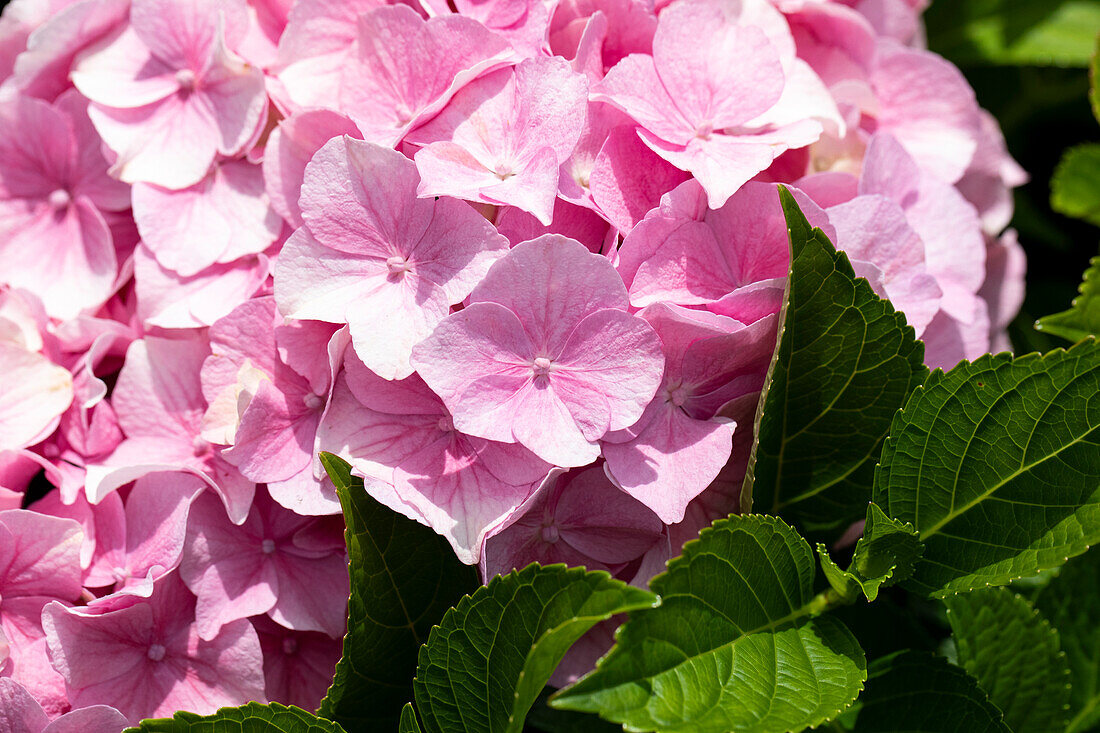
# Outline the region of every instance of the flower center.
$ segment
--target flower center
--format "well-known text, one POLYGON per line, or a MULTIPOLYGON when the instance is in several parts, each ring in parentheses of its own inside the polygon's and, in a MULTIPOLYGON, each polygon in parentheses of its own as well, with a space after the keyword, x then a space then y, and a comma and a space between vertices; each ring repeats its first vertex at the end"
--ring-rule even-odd
POLYGON ((294 655, 298 650, 298 643, 296 639, 288 637, 283 639, 282 646, 284 654, 289 655, 294 655))
POLYGON ((391 277, 399 278, 411 270, 411 266, 407 259, 399 255, 395 255, 388 258, 386 262, 388 272, 391 277))
POLYGON ((190 69, 184 68, 176 71, 175 76, 176 81, 180 88, 180 91, 187 93, 193 91, 196 81, 196 74, 190 69))
POLYGON ((448 415, 440 417, 437 424, 439 430, 446 433, 452 432, 455 430, 452 417, 448 415))
POLYGON ((540 531, 540 537, 542 541, 548 544, 555 544, 560 538, 560 533, 558 527, 552 524, 543 526, 540 531))
POLYGON ((303 397, 303 402, 307 409, 312 410, 319 410, 324 404, 324 399, 317 394, 309 393, 303 397))
POLYGON ((667 400, 672 403, 675 407, 682 407, 689 395, 687 388, 681 385, 674 388, 669 389, 667 393, 667 400))
POLYGON ((148 647, 147 653, 147 657, 154 662, 159 662, 165 657, 166 649, 162 644, 154 643, 148 647))
POLYGON ((122 582, 130 578, 131 575, 129 570, 121 567, 113 567, 112 570, 113 575, 115 576, 116 582, 122 582))
POLYGON ((707 121, 698 125, 695 131, 695 137, 702 139, 709 139, 709 138, 713 131, 713 126, 711 122, 707 121))
POLYGON ((274 540, 270 539, 264 539, 261 543, 261 550, 263 554, 268 555, 272 554, 275 550, 275 544, 274 540))
POLYGON ((533 374, 537 377, 542 376, 547 376, 551 370, 552 364, 551 359, 544 357, 538 357, 533 360, 532 367, 533 374))
POLYGON ((63 188, 58 188, 50 193, 48 197, 48 203, 50 207, 56 210, 60 210, 68 207, 71 202, 72 198, 69 192, 63 188))
POLYGON ((192 445, 193 449, 193 455, 196 457, 201 457, 209 453, 211 449, 211 444, 200 436, 196 436, 193 441, 192 445))

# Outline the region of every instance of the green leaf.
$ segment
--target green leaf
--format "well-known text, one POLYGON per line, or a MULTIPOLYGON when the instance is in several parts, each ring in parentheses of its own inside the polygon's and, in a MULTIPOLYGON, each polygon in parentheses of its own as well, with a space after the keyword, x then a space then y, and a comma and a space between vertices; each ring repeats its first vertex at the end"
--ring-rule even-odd
POLYGON ((874 661, 858 709, 854 712, 856 733, 894 733, 901 730, 911 733, 1012 733, 1002 720, 1002 714, 988 699, 987 695, 966 672, 943 659, 924 652, 903 651, 874 661))
POLYGON ((1096 226, 1100 226, 1100 144, 1089 143, 1068 149, 1064 154, 1051 179, 1051 208, 1064 215, 1084 220, 1096 226))
POLYGON ((795 531, 776 517, 749 515, 719 520, 684 547, 682 556, 669 562, 667 571, 653 579, 651 586, 661 597, 661 606, 635 614, 619 631, 615 647, 591 673, 550 700, 554 707, 597 713, 632 730, 700 733, 734 731, 775 732, 798 731, 833 718, 857 697, 866 673, 865 656, 849 630, 831 615, 813 617, 826 607, 813 593, 814 563, 811 548, 795 531))
POLYGON ((1100 123, 1100 32, 1098 32, 1096 39, 1096 43, 1089 67, 1090 85, 1090 90, 1089 95, 1094 117, 1100 123))
POLYGON ((421 733, 421 731, 416 716, 415 710, 411 703, 406 703, 401 712, 399 723, 398 733, 421 733))
POLYGON ((1001 585, 1058 565, 1100 540, 1100 344, 1090 339, 1069 349, 1012 358, 1010 354, 986 355, 973 363, 963 362, 946 374, 936 371, 897 416, 883 450, 876 485, 876 502, 893 518, 914 524, 926 549, 907 586, 937 598, 987 585, 1001 585))
POLYGON ((348 464, 332 454, 322 453, 320 458, 336 488, 345 517, 351 586, 348 632, 344 640, 343 656, 337 666, 334 680, 317 714, 338 721, 351 730, 396 729, 403 706, 412 698, 418 650, 447 609, 479 584, 475 569, 459 562, 445 540, 432 530, 385 507, 366 494, 362 480, 351 476, 348 464))
MULTIPOLYGON (((222 708, 212 715, 203 716, 187 712, 176 712, 172 718, 144 720, 136 727, 126 729, 126 733, 258 733, 270 731, 274 733, 344 733, 344 729, 337 723, 318 717, 296 707, 272 703, 268 705, 252 702, 236 708, 222 708)), ((135 684, 141 684, 140 680, 135 680, 135 684)))
POLYGON ((759 509, 791 519, 809 531, 844 527, 863 515, 871 493, 875 462, 892 417, 928 372, 923 362, 923 346, 889 302, 879 298, 864 279, 856 278, 845 254, 838 253, 821 230, 811 228, 788 190, 779 187, 791 245, 791 270, 777 349, 761 399, 756 436, 740 502, 746 511, 755 498, 759 509))
POLYGON ((824 573, 831 586, 845 599, 853 599, 856 593, 862 592, 869 602, 876 600, 880 589, 905 579, 912 573, 915 563, 922 553, 923 548, 912 525, 889 518, 876 504, 871 503, 868 508, 863 536, 857 542, 850 567, 847 571, 841 571, 829 556, 824 545, 818 544, 817 549, 824 573))
POLYGON ((1100 28, 1100 2, 1092 0, 955 0, 934 2, 924 16, 929 47, 958 65, 1015 65, 1087 67, 1093 52, 1097 33, 1100 28))
POLYGON ((1066 729, 1068 733, 1079 733, 1093 729, 1100 724, 1100 553, 1094 550, 1080 557, 1070 560, 1061 570, 1058 576, 1039 592, 1035 604, 1038 609, 1059 632, 1061 645, 1067 659, 1071 673, 1070 706, 1071 720, 1066 729))
POLYGON ((542 733, 622 733, 622 727, 605 721, 594 715, 552 708, 549 705, 549 697, 556 691, 549 686, 542 691, 528 714, 525 728, 542 733))
POLYGON ((611 578, 609 573, 555 565, 544 567, 533 564, 522 570, 498 577, 458 603, 432 631, 427 644, 421 650, 414 684, 416 705, 425 733, 464 731, 519 733, 523 727, 525 716, 570 646, 594 625, 616 614, 652 607, 658 600, 654 594, 611 578))
POLYGON ((958 662, 989 695, 990 699, 1004 714, 1004 721, 1014 733, 1047 733, 1064 729, 1067 721, 1070 673, 1065 655, 1061 652, 1058 634, 1027 600, 1006 588, 988 588, 947 598, 945 602, 958 654, 958 662))
POLYGON ((1076 342, 1090 335, 1100 335, 1100 256, 1092 258, 1079 289, 1080 295, 1075 298, 1069 310, 1042 318, 1036 324, 1036 329, 1076 342))

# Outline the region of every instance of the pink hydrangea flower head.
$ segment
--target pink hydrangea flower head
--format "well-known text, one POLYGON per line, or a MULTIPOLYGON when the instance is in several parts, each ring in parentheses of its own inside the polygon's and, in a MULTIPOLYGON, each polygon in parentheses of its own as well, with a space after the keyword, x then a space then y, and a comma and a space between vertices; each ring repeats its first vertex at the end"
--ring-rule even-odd
POLYGON ((619 62, 596 88, 593 99, 615 105, 637 121, 641 137, 656 153, 683 170, 690 171, 706 190, 710 208, 718 208, 744 183, 764 169, 783 151, 813 143, 823 130, 821 124, 806 117, 790 121, 786 110, 776 109, 785 93, 784 56, 793 58, 794 48, 781 15, 764 0, 724 3, 714 0, 692 0, 671 5, 661 15, 653 42, 653 55, 633 54, 619 62), (781 40, 790 44, 785 48, 776 47, 781 40))
POLYGON ((170 339, 148 337, 131 344, 111 399, 126 439, 101 462, 88 466, 86 491, 89 501, 96 504, 106 494, 143 475, 157 471, 187 471, 201 478, 220 496, 230 517, 237 522, 244 522, 256 487, 219 455, 214 445, 202 437, 202 418, 207 406, 202 394, 200 374, 203 361, 210 353, 208 343, 202 335, 190 333, 186 337, 170 339))
POLYGON ((215 264, 228 264, 245 256, 261 253, 273 244, 283 224, 268 202, 261 168, 242 160, 217 163, 201 181, 187 188, 174 190, 148 183, 136 183, 133 188, 134 217, 144 244, 162 266, 184 277, 190 277, 215 264))
POLYGON ((661 388, 638 422, 626 429, 605 435, 602 450, 608 474, 622 489, 654 511, 667 525, 682 521, 689 503, 713 482, 730 458, 734 429, 751 430, 751 425, 739 426, 717 413, 731 400, 760 392, 775 345, 776 315, 745 326, 727 317, 662 303, 647 306, 639 315, 653 326, 661 338, 666 356, 666 372, 661 388))
POLYGON ((413 364, 425 381, 443 400, 460 431, 499 442, 519 442, 547 462, 564 467, 586 465, 598 456, 598 440, 608 432, 633 425, 657 390, 665 364, 658 337, 648 324, 627 312, 627 292, 612 265, 577 242, 558 235, 547 235, 518 245, 494 265, 470 297, 468 307, 444 319, 433 333, 413 350, 413 364))
POLYGON ((585 121, 587 104, 587 79, 571 70, 567 62, 557 57, 528 58, 513 68, 499 70, 477 79, 458 92, 436 117, 408 135, 407 141, 423 146, 414 156, 422 178, 418 191, 421 196, 447 195, 479 202, 514 205, 535 215, 543 224, 550 224, 558 188, 559 166, 569 157, 577 143, 585 121))
POLYGON ((400 381, 388 382, 370 372, 349 353, 321 429, 321 447, 345 457, 366 481, 367 491, 378 501, 429 526, 448 539, 462 562, 477 563, 485 538, 509 520, 552 468, 521 445, 492 441, 463 434, 455 429, 450 412, 417 374, 400 381))
POLYGON ((133 724, 144 718, 170 716, 180 709, 202 714, 211 714, 218 708, 265 700, 261 652, 255 631, 247 620, 238 620, 222 627, 219 634, 209 640, 200 639, 194 623, 195 599, 174 572, 157 581, 152 597, 102 614, 52 602, 43 610, 42 619, 46 630, 52 662, 65 679, 73 705, 108 704, 120 711, 133 724))
POLYGON ((208 495, 200 496, 192 506, 180 574, 187 586, 197 595, 196 628, 200 639, 214 639, 226 625, 251 616, 265 613, 282 625, 300 631, 319 631, 338 639, 345 631, 345 607, 342 600, 348 596, 348 579, 342 543, 319 548, 310 542, 300 543, 299 537, 323 520, 301 516, 281 507, 261 490, 244 524, 236 526, 229 522, 218 502, 208 495))
POLYGON ((309 631, 296 631, 283 627, 264 615, 250 619, 258 635, 263 656, 265 691, 268 700, 311 710, 317 709, 332 683, 336 664, 342 653, 342 642, 321 633, 309 631))
POLYGON ((93 705, 68 712, 52 721, 38 702, 25 687, 10 679, 0 678, 0 731, 7 733, 117 733, 128 725, 127 719, 118 711, 106 705, 93 705))
POLYGON ((354 348, 365 364, 385 379, 402 379, 413 371, 408 359, 414 344, 426 336, 447 313, 450 306, 463 300, 507 246, 507 241, 468 205, 453 199, 416 199, 419 178, 415 165, 399 153, 377 145, 344 137, 331 140, 316 154, 307 168, 300 205, 306 225, 295 232, 284 246, 275 268, 275 296, 285 317, 311 319, 349 325, 354 348))
POLYGON ((176 190, 201 182, 217 155, 235 156, 252 143, 264 121, 267 101, 262 72, 243 61, 231 50, 246 34, 249 20, 245 0, 132 0, 129 24, 86 50, 77 59, 71 76, 76 87, 93 102, 89 113, 105 143, 118 157, 111 171, 125 182, 145 181, 176 190))
POLYGON ((664 526, 651 510, 616 487, 609 481, 600 465, 557 474, 549 478, 525 509, 525 513, 509 527, 487 541, 482 566, 484 580, 523 567, 533 562, 545 564, 557 563, 606 570, 616 574, 641 556, 661 539, 664 526))
POLYGON ((370 11, 359 18, 358 56, 345 67, 341 81, 339 107, 355 121, 367 141, 393 147, 413 128, 435 115, 463 86, 479 76, 514 59, 514 53, 507 42, 473 19, 455 15, 424 19, 407 5, 394 5, 370 11))
POLYGON ((6 161, 0 174, 0 257, 5 262, 0 281, 36 293, 51 316, 64 319, 74 318, 81 310, 99 307, 114 289, 118 265, 111 232, 100 210, 119 210, 129 207, 128 188, 106 175, 107 164, 99 151, 99 140, 87 119, 86 103, 73 91, 51 104, 21 95, 0 103, 0 158, 6 161))

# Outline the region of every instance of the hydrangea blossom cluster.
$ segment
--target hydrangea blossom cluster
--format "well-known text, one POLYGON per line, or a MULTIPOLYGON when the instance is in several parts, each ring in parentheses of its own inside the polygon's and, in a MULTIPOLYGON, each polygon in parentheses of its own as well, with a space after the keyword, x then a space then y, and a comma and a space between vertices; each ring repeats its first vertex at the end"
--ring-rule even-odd
MULTIPOLYGON (((705 524, 736 509, 759 395, 774 347, 789 253, 775 183, 790 185, 808 217, 847 253, 857 273, 906 314, 934 367, 1008 347, 1004 329, 1022 300, 1024 258, 1008 226, 1012 189, 1025 178, 957 69, 921 47, 920 0, 120 0, 12 0, 0 18, 0 524, 0 729, 114 731, 141 718, 265 699, 314 708, 328 685, 344 633, 347 583, 339 503, 315 456, 325 450, 346 458, 375 500, 435 530, 487 577, 535 561, 586 565, 643 584, 705 524)), ((556 674, 559 682, 584 670, 607 640, 599 627, 556 674)))

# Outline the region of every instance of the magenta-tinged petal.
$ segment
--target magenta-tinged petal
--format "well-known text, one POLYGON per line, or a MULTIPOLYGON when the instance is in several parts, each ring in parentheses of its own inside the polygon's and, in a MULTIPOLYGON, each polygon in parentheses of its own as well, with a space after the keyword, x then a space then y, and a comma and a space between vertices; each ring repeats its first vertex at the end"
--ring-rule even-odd
POLYGON ((0 678, 0 730, 12 733, 41 733, 49 723, 49 719, 39 704, 23 686, 10 679, 0 678))
POLYGON ((498 232, 506 237, 513 245, 539 237, 545 234, 559 234, 582 243, 593 253, 607 252, 617 244, 617 232, 611 228, 607 221, 591 209, 573 204, 560 197, 555 202, 552 224, 546 227, 532 215, 515 207, 504 207, 498 213, 495 221, 498 232))
POLYGON ((602 81, 594 87, 592 96, 593 100, 612 104, 630 116, 644 128, 660 138, 674 144, 684 145, 690 140, 694 131, 690 122, 678 109, 675 102, 660 80, 653 58, 647 55, 633 54, 623 59, 610 70, 602 81))
POLYGON ((981 125, 980 112, 972 90, 959 70, 949 62, 930 52, 907 48, 881 40, 871 80, 880 107, 876 116, 879 130, 894 135, 923 168, 948 183, 953 183, 962 176, 976 152, 981 125))
POLYGON ((626 492, 651 509, 667 524, 682 521, 688 503, 712 482, 727 461, 732 448, 733 423, 725 420, 695 420, 659 395, 654 402, 654 413, 642 430, 627 440, 619 441, 627 436, 609 436, 601 447, 611 476, 626 492))
POLYGON ((365 14, 359 20, 358 56, 345 67, 341 81, 339 106, 355 120, 367 140, 394 147, 405 133, 440 110, 459 89, 477 77, 501 65, 514 56, 507 42, 471 18, 454 15, 425 20, 406 5, 382 7, 365 14))
POLYGON ((764 113, 779 100, 784 85, 784 75, 777 50, 758 26, 737 24, 727 17, 728 5, 710 0, 693 0, 672 5, 661 16, 653 42, 653 61, 662 83, 693 130, 704 124, 710 130, 738 126, 764 113))
POLYGON ((454 417, 456 426, 465 433, 503 442, 515 442, 511 427, 518 404, 517 394, 532 380, 531 364, 535 347, 515 313, 497 303, 475 303, 443 320, 428 338, 415 345, 411 362, 426 383, 439 395, 454 417))
POLYGON ((208 715, 221 706, 239 705, 248 700, 263 700, 262 660, 258 640, 249 622, 242 620, 226 625, 217 637, 207 642, 199 639, 192 624, 194 599, 174 574, 159 581, 156 590, 148 600, 100 614, 87 614, 52 603, 42 612, 53 662, 65 678, 73 705, 109 703, 134 723, 143 718, 170 715, 176 710, 185 709, 208 715), (126 684, 136 678, 143 680, 141 685, 126 684))
POLYGON ((265 694, 269 700, 310 710, 317 708, 332 682, 335 666, 341 655, 342 645, 340 641, 316 632, 302 632, 289 630, 264 617, 256 617, 251 620, 257 632, 264 657, 265 694))
POLYGON ((219 41, 219 35, 223 34, 229 45, 234 46, 243 38, 249 21, 245 0, 187 0, 183 3, 176 0, 133 0, 130 17, 131 25, 144 43, 157 58, 177 68, 190 68, 197 71, 204 67, 219 41))
POLYGON ((297 113, 281 121, 271 134, 265 147, 263 166, 263 177, 272 207, 293 226, 299 226, 303 223, 299 203, 306 165, 317 151, 333 138, 344 134, 359 138, 361 134, 351 120, 340 114, 324 108, 297 113))
POLYGON ((0 342, 0 371, 8 382, 0 398, 0 450, 17 450, 38 442, 57 425, 58 418, 69 406, 73 398, 72 375, 65 369, 52 363, 42 355, 5 342, 0 342))
POLYGON ((626 234, 651 210, 658 206, 661 197, 686 180, 688 175, 662 159, 640 140, 632 127, 619 127, 611 130, 595 162, 589 178, 589 185, 594 202, 617 229, 626 234))
POLYGON ((279 42, 276 72, 293 105, 302 108, 330 106, 339 96, 340 77, 349 59, 353 56, 358 32, 357 21, 361 15, 385 4, 379 0, 303 0, 294 4, 289 15, 286 29, 279 42))
POLYGON ((103 705, 89 705, 72 711, 61 716, 53 721, 43 729, 42 733, 115 733, 129 724, 123 714, 111 706, 103 705))
POLYGON ((220 504, 211 496, 200 496, 191 506, 185 545, 180 566, 180 577, 197 597, 196 612, 196 628, 201 638, 213 639, 224 625, 235 620, 267 612, 275 603, 279 588, 275 569, 265 561, 262 520, 254 510, 241 526, 235 526, 228 521, 220 504))
POLYGON ((178 566, 183 548, 188 513, 192 502, 206 487, 199 478, 182 473, 153 473, 137 479, 126 500, 126 566, 132 577, 143 576, 156 566, 162 568, 160 575, 178 566))
POLYGON ((83 534, 79 524, 72 520, 42 515, 32 511, 17 509, 0 512, 0 533, 4 541, 0 543, 0 593, 6 601, 17 597, 38 596, 73 601, 79 596, 81 587, 80 552, 83 534))
POLYGON ((67 319, 75 317, 83 310, 97 308, 109 297, 115 285, 118 267, 110 230, 102 215, 87 199, 79 198, 56 209, 47 202, 21 199, 0 200, 0 254, 6 265, 0 281, 32 291, 41 298, 51 316, 67 319))
POLYGON ((143 244, 134 254, 135 288, 137 295, 137 314, 145 324, 166 329, 183 329, 200 328, 211 325, 246 300, 257 291, 268 277, 268 259, 263 255, 246 257, 231 263, 213 265, 190 277, 183 277, 161 266, 143 244))
POLYGON ((134 186, 133 197, 134 217, 144 243, 162 265, 184 277, 189 277, 216 263, 229 263, 246 255, 262 253, 276 239, 282 224, 267 202, 261 168, 243 161, 232 161, 218 165, 198 184, 176 192, 150 184, 139 183, 134 186))
POLYGON ((576 325, 555 362, 561 371, 551 371, 550 382, 552 388, 569 407, 571 413, 588 440, 595 440, 608 430, 618 430, 633 424, 640 416, 661 382, 665 362, 659 339, 649 324, 634 316, 619 310, 606 309, 590 314, 576 325), (599 426, 598 430, 590 430, 590 426, 599 426))
POLYGON ((310 465, 314 438, 323 402, 312 408, 305 404, 301 392, 285 393, 271 382, 264 380, 260 385, 241 418, 233 446, 223 452, 223 456, 237 467, 245 477, 258 482, 287 480, 310 465))

